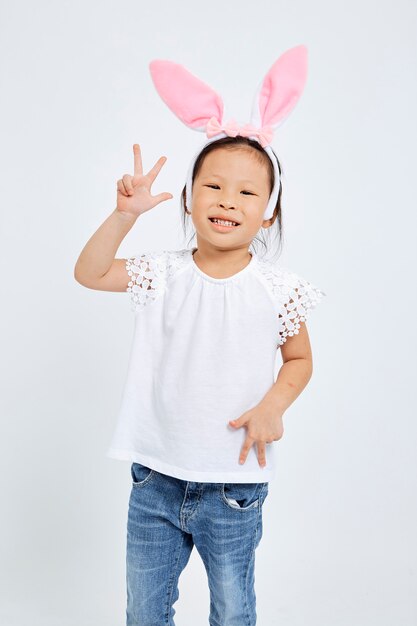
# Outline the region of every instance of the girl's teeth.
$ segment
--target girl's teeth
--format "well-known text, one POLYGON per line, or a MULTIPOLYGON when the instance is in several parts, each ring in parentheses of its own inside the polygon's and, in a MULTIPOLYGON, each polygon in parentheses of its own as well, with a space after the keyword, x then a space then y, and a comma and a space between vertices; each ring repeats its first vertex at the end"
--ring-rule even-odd
POLYGON ((232 226, 236 226, 237 224, 233 222, 229 221, 224 221, 216 219, 213 219, 213 222, 221 225, 232 226))

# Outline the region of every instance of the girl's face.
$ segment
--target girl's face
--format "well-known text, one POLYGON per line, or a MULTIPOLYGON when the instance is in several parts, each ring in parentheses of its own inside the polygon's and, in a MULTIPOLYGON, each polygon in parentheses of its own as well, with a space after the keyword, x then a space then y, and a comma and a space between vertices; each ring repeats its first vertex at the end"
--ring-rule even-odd
POLYGON ((263 215, 270 196, 270 187, 267 166, 259 162, 250 150, 244 148, 231 150, 219 148, 208 154, 204 161, 200 170, 193 183, 191 215, 198 237, 217 247, 232 247, 249 246, 261 227, 267 228, 272 224, 272 220, 263 220, 263 215), (210 220, 215 217, 237 222, 239 226, 218 226, 210 220))

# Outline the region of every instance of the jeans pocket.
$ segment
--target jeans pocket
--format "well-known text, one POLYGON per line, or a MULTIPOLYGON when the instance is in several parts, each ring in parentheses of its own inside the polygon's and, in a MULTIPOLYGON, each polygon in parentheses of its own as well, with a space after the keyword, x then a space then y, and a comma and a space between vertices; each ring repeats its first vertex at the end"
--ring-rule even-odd
POLYGON ((148 483, 151 478, 154 474, 155 470, 136 462, 132 462, 131 469, 132 485, 135 487, 140 487, 148 483))
POLYGON ((225 504, 230 508, 237 510, 243 511, 255 509, 263 504, 268 491, 268 482, 263 482, 259 483, 223 483, 221 487, 221 497, 225 504))

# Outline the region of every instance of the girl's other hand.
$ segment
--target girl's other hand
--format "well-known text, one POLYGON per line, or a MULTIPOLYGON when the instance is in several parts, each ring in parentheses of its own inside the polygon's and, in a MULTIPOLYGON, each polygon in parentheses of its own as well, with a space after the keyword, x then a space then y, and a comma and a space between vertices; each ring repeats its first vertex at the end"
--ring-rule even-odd
POLYGON ((134 175, 125 174, 122 178, 117 181, 117 204, 116 209, 122 213, 136 218, 141 214, 165 200, 173 198, 173 195, 167 192, 163 192, 155 196, 151 196, 151 187, 158 174, 166 160, 166 157, 160 157, 151 170, 144 176, 143 172, 141 154, 139 144, 133 144, 134 160, 134 175))
POLYGON ((247 429, 246 438, 240 453, 239 463, 244 464, 252 445, 256 443, 258 462, 261 468, 266 466, 266 451, 265 447, 267 443, 271 443, 282 438, 284 431, 283 423, 282 419, 283 411, 279 410, 274 404, 269 402, 264 399, 254 407, 241 415, 238 419, 229 421, 229 424, 236 429, 243 426, 247 429))

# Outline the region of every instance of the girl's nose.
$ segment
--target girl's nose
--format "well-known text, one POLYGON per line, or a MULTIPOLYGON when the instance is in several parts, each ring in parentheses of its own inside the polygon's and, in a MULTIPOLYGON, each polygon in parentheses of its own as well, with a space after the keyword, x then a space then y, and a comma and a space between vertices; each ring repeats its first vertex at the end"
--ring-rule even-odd
POLYGON ((219 201, 219 207, 230 208, 235 208, 235 204, 230 201, 219 201))

